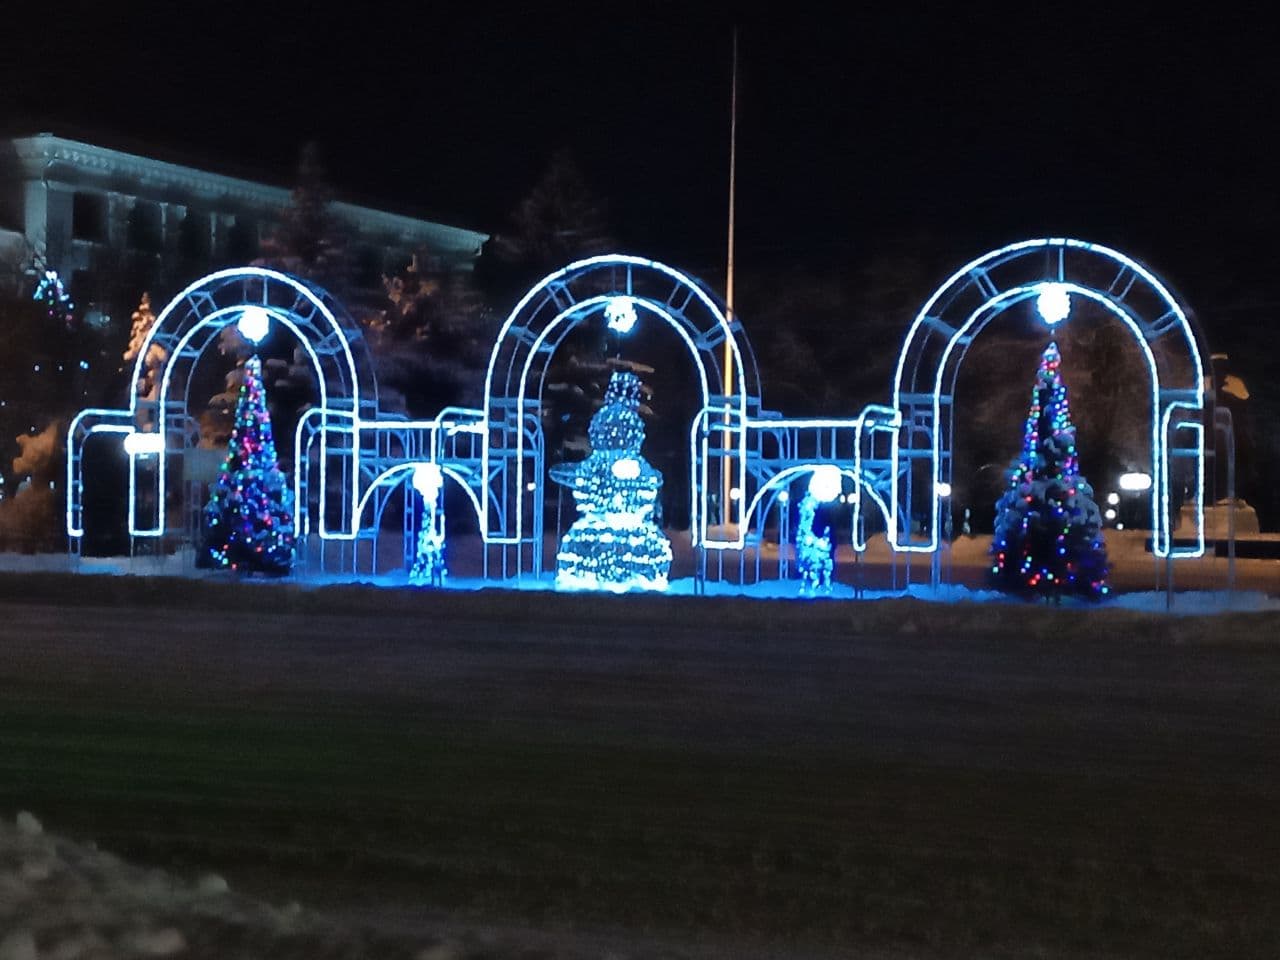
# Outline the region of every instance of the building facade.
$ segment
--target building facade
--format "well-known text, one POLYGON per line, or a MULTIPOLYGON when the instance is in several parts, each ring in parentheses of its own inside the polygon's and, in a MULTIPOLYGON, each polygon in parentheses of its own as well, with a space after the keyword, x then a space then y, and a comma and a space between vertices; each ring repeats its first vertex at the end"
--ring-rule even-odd
MULTIPOLYGON (((246 264, 254 260, 292 198, 287 189, 43 133, 0 140, 0 257, 8 267, 6 280, 29 283, 38 270, 56 270, 86 315, 136 300, 141 290, 172 290, 218 266, 246 264)), ((375 287, 384 272, 392 272, 416 256, 422 264, 441 269, 471 269, 488 237, 483 233, 344 202, 333 202, 331 212, 346 228, 354 287, 375 287)))

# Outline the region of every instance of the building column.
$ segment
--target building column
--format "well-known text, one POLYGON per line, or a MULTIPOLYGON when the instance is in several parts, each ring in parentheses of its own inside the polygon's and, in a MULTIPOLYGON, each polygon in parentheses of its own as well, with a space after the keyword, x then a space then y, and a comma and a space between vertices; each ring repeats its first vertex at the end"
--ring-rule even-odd
POLYGON ((49 186, 41 180, 29 180, 24 185, 24 219, 23 226, 25 238, 33 249, 36 257, 41 260, 46 259, 48 255, 49 225, 49 186))

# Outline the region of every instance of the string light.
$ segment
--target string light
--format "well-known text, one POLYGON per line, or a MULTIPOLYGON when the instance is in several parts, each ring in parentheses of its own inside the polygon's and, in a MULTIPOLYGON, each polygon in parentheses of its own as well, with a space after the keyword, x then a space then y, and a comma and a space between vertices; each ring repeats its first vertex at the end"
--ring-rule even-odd
POLYGON ((606 391, 603 407, 592 417, 588 432, 593 452, 573 469, 567 480, 580 515, 563 536, 557 556, 556 586, 561 589, 625 591, 635 589, 666 591, 672 555, 671 545, 652 519, 663 478, 640 454, 646 431, 638 412, 641 381, 631 372, 614 372, 606 391))
POLYGON ((1021 455, 1012 472, 1009 487, 998 503, 992 550, 992 579, 1001 589, 1056 598, 1071 592, 1094 600, 1108 595, 1107 562, 1100 515, 1087 479, 1079 475, 1075 427, 1071 420, 1066 387, 1060 372, 1061 359, 1056 343, 1050 343, 1042 355, 1025 427, 1021 455))
POLYGON ((256 354, 246 362, 236 409, 236 420, 225 462, 203 513, 204 548, 201 559, 213 565, 239 571, 283 575, 292 568, 295 547, 292 494, 288 481, 278 465, 270 418, 265 399, 260 358, 256 354))
POLYGON ((57 271, 47 269, 33 293, 33 301, 44 303, 48 319, 62 322, 69 328, 73 325, 75 307, 57 271))

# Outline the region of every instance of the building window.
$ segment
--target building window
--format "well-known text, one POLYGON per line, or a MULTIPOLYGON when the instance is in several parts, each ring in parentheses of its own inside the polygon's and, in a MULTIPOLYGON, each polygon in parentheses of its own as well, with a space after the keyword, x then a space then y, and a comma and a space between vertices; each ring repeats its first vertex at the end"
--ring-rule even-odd
POLYGON ((228 232, 227 251, 228 258, 232 263, 241 264, 247 264, 258 256, 259 248, 258 228, 256 222, 243 216, 237 216, 234 224, 228 232))
POLYGON ((137 201, 130 212, 127 223, 127 244, 129 248, 143 252, 156 253, 161 252, 163 245, 163 238, 160 207, 156 204, 144 201, 137 201))
POLYGON ((107 238, 107 199, 105 195, 77 192, 73 194, 72 211, 72 235, 74 239, 95 242, 105 242, 107 238))
POLYGON ((210 220, 207 215, 188 210, 181 224, 179 232, 179 251, 184 258, 195 261, 205 261, 209 259, 211 242, 210 220))

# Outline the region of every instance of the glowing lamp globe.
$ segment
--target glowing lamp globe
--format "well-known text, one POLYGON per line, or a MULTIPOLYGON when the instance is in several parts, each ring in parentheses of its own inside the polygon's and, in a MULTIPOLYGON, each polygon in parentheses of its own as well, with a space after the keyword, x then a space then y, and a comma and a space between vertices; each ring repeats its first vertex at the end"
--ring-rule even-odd
POLYGON ((248 306, 241 314, 237 322, 237 328, 240 335, 250 342, 257 344, 267 335, 270 325, 270 314, 264 308, 257 306, 248 306))
POLYGON ((1038 295, 1036 299, 1036 309, 1042 320, 1051 327, 1055 325, 1068 317, 1071 307, 1070 297, 1065 285, 1054 283, 1049 283, 1040 285, 1038 295))
POLYGON ((1150 475, 1142 472, 1132 472, 1123 474, 1119 477, 1119 486, 1122 490, 1132 492, 1142 492, 1150 489, 1152 485, 1152 479, 1150 475))
POLYGON ((944 481, 938 481, 935 485, 935 490, 939 498, 949 498, 952 493, 952 488, 951 484, 944 481))
POLYGON ((636 480, 640 475, 640 466, 639 461, 634 458, 623 458, 614 462, 611 466, 611 471, 614 477, 621 480, 636 480))
POLYGON ((440 468, 436 463, 426 462, 414 464, 412 478, 412 484, 415 490, 427 501, 434 502, 443 482, 440 468))
POLYGON ((826 503, 834 501, 842 495, 842 475, 838 467, 825 465, 814 469, 810 477, 808 488, 808 493, 820 502, 826 503))
POLYGON ((125 435, 123 445, 126 452, 132 456, 142 456, 163 453, 165 449, 165 443, 163 435, 159 433, 150 433, 132 432, 125 435))
POLYGON ((629 333, 633 328, 637 320, 637 316, 633 300, 628 297, 619 296, 610 298, 605 307, 604 315, 609 329, 621 334, 629 333))

